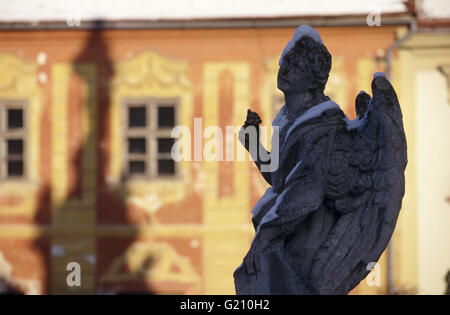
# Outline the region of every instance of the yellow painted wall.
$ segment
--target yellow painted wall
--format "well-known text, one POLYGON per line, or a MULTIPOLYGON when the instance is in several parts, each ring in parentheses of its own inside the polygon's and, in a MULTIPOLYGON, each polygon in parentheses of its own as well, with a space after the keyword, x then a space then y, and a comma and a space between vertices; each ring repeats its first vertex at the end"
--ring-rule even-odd
POLYGON ((411 289, 420 294, 443 294, 446 287, 444 278, 450 269, 450 228, 450 204, 448 198, 450 194, 450 165, 448 158, 450 151, 450 105, 448 101, 449 89, 449 77, 440 71, 440 67, 450 65, 450 34, 419 34, 412 37, 399 52, 399 62, 395 80, 400 83, 399 95, 404 111, 404 117, 408 143, 408 152, 407 187, 404 206, 408 211, 401 213, 396 242, 396 284, 399 288, 411 289))
MULTIPOLYGON (((290 29, 239 30, 109 31, 98 37, 94 45, 106 45, 107 56, 97 56, 96 46, 89 47, 90 32, 41 32, 6 35, 3 39, 11 51, 6 54, 0 53, 0 69, 14 77, 17 68, 7 66, 20 60, 19 65, 26 74, 19 74, 33 87, 16 94, 33 102, 33 117, 42 117, 42 107, 46 108, 51 120, 50 126, 40 126, 38 119, 31 121, 33 178, 38 180, 40 167, 50 165, 51 223, 47 224, 25 221, 18 214, 31 218, 37 206, 30 183, 1 183, 0 194, 7 195, 17 191, 30 198, 19 206, 0 207, 0 226, 0 242, 16 238, 33 240, 44 235, 50 238, 52 247, 43 254, 49 257, 49 280, 52 293, 94 293, 103 282, 114 285, 125 281, 164 282, 160 292, 226 294, 234 294, 233 272, 240 263, 249 247, 254 232, 250 220, 250 209, 267 186, 261 177, 253 174, 251 162, 236 161, 232 163, 234 193, 222 197, 218 192, 221 183, 219 162, 182 162, 179 178, 129 181, 122 180, 123 126, 122 100, 128 97, 176 97, 180 99, 180 123, 190 127, 194 117, 203 117, 203 127, 220 124, 220 75, 225 71, 233 77, 233 106, 232 125, 239 126, 244 121, 247 107, 259 109, 264 124, 269 125, 274 117, 273 100, 281 94, 276 88, 277 61, 281 49, 293 33, 290 29), (85 140, 82 147, 82 199, 67 196, 68 161, 69 77, 75 72, 82 77, 81 123, 85 140), (127 206, 127 219, 135 215, 132 220, 104 225, 98 216, 96 188, 108 191, 127 206), (197 205, 201 218, 193 223, 164 223, 159 214, 163 207, 169 213, 195 193, 201 195, 197 205), (86 282, 82 291, 68 290, 64 285, 65 263, 70 258, 85 263, 86 282), (110 58, 113 73, 109 93, 109 116, 100 118, 98 87, 102 82, 101 64, 106 57, 110 58), (99 151, 109 153, 104 186, 98 188, 98 184, 99 151), (123 240, 130 242, 118 253, 112 253, 100 266, 102 242, 112 249, 123 240), (48 53, 48 64, 39 68, 31 62, 42 48, 48 53), (46 128, 50 129, 51 146, 39 148, 39 134, 46 128), (34 81, 39 71, 47 71, 49 83, 38 85, 34 81), (108 136, 98 141, 100 123, 108 121, 108 136), (146 262, 153 254, 161 258, 152 272, 146 262), (49 150, 49 160, 40 159, 39 150, 49 150), (170 269, 175 260, 182 273, 175 275, 170 269), (31 36, 35 45, 25 49, 25 56, 20 55, 31 36), (188 249, 200 253, 198 261, 189 256, 188 249), (88 52, 78 59, 85 44, 88 52), (181 240, 188 244, 173 245, 181 240), (179 288, 167 282, 179 283, 179 288)), ((386 47, 392 42, 394 28, 388 27, 369 31, 364 28, 325 28, 319 30, 333 55, 333 66, 326 92, 347 111, 353 106, 353 101, 360 89, 370 92, 371 75, 380 68, 375 59, 376 50, 379 46, 386 47), (351 39, 359 43, 354 49, 348 44, 351 39)), ((416 166, 421 164, 420 156, 410 154, 407 176, 407 192, 395 240, 396 283, 400 286, 416 286, 423 277, 418 271, 421 236, 416 232, 418 207, 416 192, 421 189, 431 189, 418 187, 416 166)), ((410 92, 415 69, 409 65, 422 58, 407 52, 401 52, 393 84, 398 90, 404 114, 410 152, 418 149, 415 106, 415 96, 410 92)), ((380 262, 382 279, 380 287, 370 287, 365 280, 355 293, 386 293, 386 265, 384 256, 380 262)), ((418 78, 436 82, 435 89, 443 84, 434 72, 418 78)), ((9 97, 2 89, 5 76, 0 79, 0 96, 9 97)), ((436 104, 442 101, 442 95, 436 93, 436 104)), ((420 94, 417 98, 426 99, 429 94, 420 94)), ((104 208, 103 216, 113 215, 104 208)), ((1 245, 7 255, 11 250, 1 245)), ((19 265, 17 273, 26 272, 19 265)))

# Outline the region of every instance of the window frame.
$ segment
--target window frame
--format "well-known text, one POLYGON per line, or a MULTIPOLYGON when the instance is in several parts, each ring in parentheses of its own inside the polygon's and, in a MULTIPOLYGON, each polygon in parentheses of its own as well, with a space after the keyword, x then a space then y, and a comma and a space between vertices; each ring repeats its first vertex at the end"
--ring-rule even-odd
POLYGON ((172 129, 179 124, 179 116, 180 100, 174 97, 166 98, 152 98, 127 98, 123 100, 122 105, 123 120, 122 125, 124 128, 122 132, 122 170, 123 178, 127 180, 144 180, 167 179, 177 179, 180 175, 180 168, 177 162, 174 160, 174 174, 168 174, 158 175, 158 160, 165 158, 172 158, 170 153, 158 153, 158 138, 171 138, 172 129), (146 127, 129 128, 129 107, 139 107, 143 105, 146 109, 146 127), (174 108, 174 127, 159 128, 158 127, 158 107, 163 107, 170 106, 174 108), (146 148, 145 154, 130 154, 128 148, 128 139, 132 137, 145 138, 146 148), (142 160, 143 156, 146 164, 144 173, 134 174, 129 172, 129 161, 133 159, 142 160))
POLYGON ((28 145, 29 141, 28 136, 28 101, 24 99, 0 99, 0 173, 0 181, 23 181, 28 179, 29 172, 28 169, 28 145), (8 176, 8 147, 7 141, 18 139, 22 140, 22 158, 23 168, 21 176, 8 176), (8 130, 8 120, 7 113, 8 109, 22 109, 22 127, 18 130, 8 130))

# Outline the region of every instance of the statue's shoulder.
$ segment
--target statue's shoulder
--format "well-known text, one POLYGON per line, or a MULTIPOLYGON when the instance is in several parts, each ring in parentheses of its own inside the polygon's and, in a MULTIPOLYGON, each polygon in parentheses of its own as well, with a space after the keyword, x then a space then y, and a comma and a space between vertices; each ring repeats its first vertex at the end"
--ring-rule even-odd
POLYGON ((298 118, 296 120, 290 128, 291 134, 304 131, 304 132, 320 134, 319 129, 327 129, 332 128, 337 125, 344 125, 345 114, 337 104, 331 100, 327 101, 319 104, 311 108, 298 118))
POLYGON ((291 126, 287 132, 286 141, 283 147, 283 151, 289 151, 289 149, 296 148, 296 150, 310 150, 311 148, 320 146, 325 147, 327 146, 325 138, 334 132, 333 130, 345 128, 344 113, 337 104, 332 101, 328 101, 311 108, 296 120, 291 126), (321 141, 322 137, 325 141, 321 141))
POLYGON ((330 99, 326 101, 316 105, 308 110, 301 116, 296 120, 296 124, 310 124, 327 122, 331 118, 335 118, 337 119, 345 117, 345 116, 339 105, 330 99))

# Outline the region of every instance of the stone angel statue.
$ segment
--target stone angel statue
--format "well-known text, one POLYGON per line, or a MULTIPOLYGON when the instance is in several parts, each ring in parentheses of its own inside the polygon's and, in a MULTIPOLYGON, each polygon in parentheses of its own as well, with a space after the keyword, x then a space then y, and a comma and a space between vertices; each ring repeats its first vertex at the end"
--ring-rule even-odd
MULTIPOLYGON (((348 294, 370 271, 369 264, 377 262, 391 238, 401 206, 405 187, 404 172, 407 162, 407 151, 401 111, 394 88, 382 73, 376 73, 372 82, 372 97, 362 91, 356 98, 357 119, 349 120, 337 104, 323 94, 331 66, 331 56, 316 30, 305 25, 298 28, 281 55, 277 84, 285 97, 285 104, 273 121, 273 126, 279 126, 279 136, 271 141, 279 141, 279 152, 263 152, 270 155, 279 154, 279 164, 276 170, 268 172, 261 169, 264 163, 257 156, 253 157, 265 180, 271 185, 253 208, 253 222, 256 232, 249 251, 234 274, 236 294, 348 294)), ((249 110, 239 138, 248 150, 249 141, 245 129, 258 127, 261 120, 258 114, 249 110)), ((259 151, 265 150, 257 138, 259 151)))

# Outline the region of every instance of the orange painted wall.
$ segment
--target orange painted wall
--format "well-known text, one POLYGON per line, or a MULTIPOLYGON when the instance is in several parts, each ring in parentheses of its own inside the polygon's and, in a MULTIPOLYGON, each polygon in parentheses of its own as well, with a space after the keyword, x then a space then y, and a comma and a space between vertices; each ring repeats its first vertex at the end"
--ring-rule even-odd
MULTIPOLYGON (((206 62, 246 62, 250 68, 250 107, 261 113, 261 95, 266 71, 263 65, 264 60, 277 57, 293 33, 292 28, 274 28, 270 29, 127 30, 84 31, 80 30, 50 31, 0 31, 0 52, 11 54, 34 64, 39 53, 44 51, 47 56, 47 63, 38 67, 38 71, 47 74, 48 83, 39 83, 42 100, 42 115, 40 119, 40 189, 34 217, 10 214, 0 216, 0 230, 15 225, 40 227, 38 234, 11 235, 0 239, 0 250, 14 267, 14 277, 35 277, 42 282, 43 293, 51 292, 49 285, 51 218, 50 191, 51 180, 51 128, 54 117, 51 117, 52 81, 52 67, 58 63, 81 64, 95 64, 97 68, 98 85, 97 156, 97 189, 96 226, 138 226, 149 223, 148 218, 138 207, 126 205, 122 199, 109 190, 106 183, 110 168, 110 140, 111 135, 109 99, 110 82, 114 75, 113 63, 131 58, 143 52, 151 50, 168 57, 188 62, 187 76, 191 84, 193 99, 193 117, 202 117, 203 107, 209 105, 203 103, 203 68, 206 62), (21 257, 29 257, 26 264, 21 257)), ((354 116, 352 105, 354 98, 362 87, 357 76, 358 62, 361 58, 375 60, 379 50, 385 50, 394 40, 395 27, 332 27, 318 29, 326 45, 334 58, 344 56, 343 74, 346 80, 347 103, 341 105, 350 116, 354 116)), ((103 285, 99 279, 110 266, 112 260, 122 254, 129 245, 136 241, 150 242, 155 240, 135 235, 117 238, 112 236, 97 235, 96 287, 100 290, 152 290, 177 293, 196 292, 202 293, 202 284, 194 290, 181 283, 125 284, 103 285)), ((67 136, 68 152, 68 184, 71 196, 79 197, 79 187, 83 174, 79 173, 81 139, 80 76, 74 73, 69 80, 69 131, 67 136)), ((202 224, 202 193, 193 193, 183 200, 163 205, 155 216, 160 224, 202 224)), ((190 246, 193 238, 174 235, 157 240, 169 243, 182 257, 187 257, 198 274, 203 278, 202 263, 202 239, 196 240, 196 246, 190 246)), ((231 73, 223 73, 221 80, 219 120, 221 126, 232 124, 230 108, 234 92, 232 87, 235 79, 231 73)), ((219 165, 221 180, 219 195, 233 194, 233 175, 228 162, 219 165)), ((250 178, 247 183, 251 188, 251 197, 248 207, 249 212, 260 196, 250 178)), ((7 196, 0 195, 0 205, 22 202, 13 195, 7 196)), ((253 177, 257 176, 254 166, 249 163, 253 177)), ((269 117, 262 117, 266 124, 269 117)), ((384 65, 377 65, 378 69, 384 65)))

